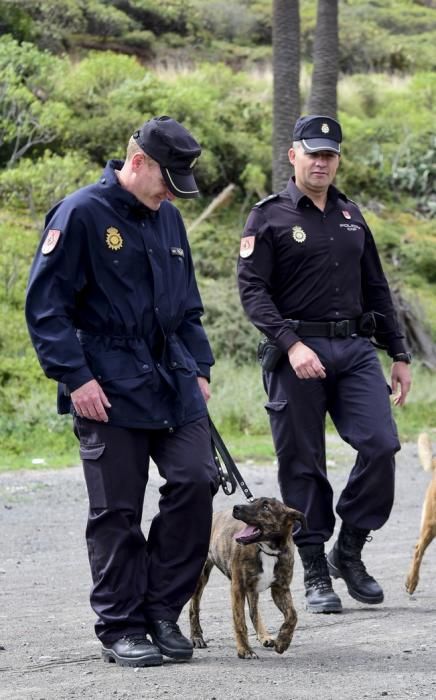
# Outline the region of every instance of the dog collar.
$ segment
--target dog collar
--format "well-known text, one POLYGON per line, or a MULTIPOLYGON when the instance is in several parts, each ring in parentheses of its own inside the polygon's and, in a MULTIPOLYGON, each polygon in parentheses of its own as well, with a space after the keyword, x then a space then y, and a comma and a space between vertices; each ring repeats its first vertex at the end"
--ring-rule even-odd
POLYGON ((276 550, 271 549, 266 543, 265 545, 266 549, 262 546, 262 543, 258 543, 258 546, 261 551, 266 554, 270 556, 273 556, 277 557, 280 555, 281 551, 280 549, 276 550), (268 548, 269 551, 267 551, 268 548))

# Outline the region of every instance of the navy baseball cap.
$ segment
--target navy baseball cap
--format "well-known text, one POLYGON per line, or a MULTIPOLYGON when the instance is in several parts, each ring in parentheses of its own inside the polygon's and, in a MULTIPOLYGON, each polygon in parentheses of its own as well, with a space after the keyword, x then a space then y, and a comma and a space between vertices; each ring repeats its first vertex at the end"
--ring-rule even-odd
POLYGON ((169 190, 176 196, 182 198, 192 198, 199 195, 199 190, 194 178, 193 169, 196 162, 201 153, 201 147, 189 132, 177 121, 167 116, 160 116, 151 119, 143 124, 141 128, 134 133, 133 137, 142 150, 160 165, 162 175, 169 190))
POLYGON ((303 148, 306 153, 310 153, 325 150, 332 151, 337 154, 341 153, 342 132, 340 124, 334 119, 328 116, 316 115, 309 115, 298 118, 294 128, 293 137, 293 141, 301 141, 303 148))

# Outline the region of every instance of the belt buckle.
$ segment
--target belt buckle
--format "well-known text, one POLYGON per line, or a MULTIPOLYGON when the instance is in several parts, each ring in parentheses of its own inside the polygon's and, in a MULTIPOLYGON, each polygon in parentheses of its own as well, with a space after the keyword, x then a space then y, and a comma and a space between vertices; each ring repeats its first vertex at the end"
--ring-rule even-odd
POLYGON ((336 322, 335 327, 335 336, 344 338, 349 336, 350 334, 350 324, 349 320, 344 320, 336 322))

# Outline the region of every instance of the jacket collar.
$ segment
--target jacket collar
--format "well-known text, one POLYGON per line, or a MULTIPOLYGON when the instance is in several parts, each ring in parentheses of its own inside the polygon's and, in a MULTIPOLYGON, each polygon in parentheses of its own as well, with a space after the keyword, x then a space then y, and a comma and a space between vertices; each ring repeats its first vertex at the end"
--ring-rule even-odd
POLYGON ((99 183, 103 196, 110 200, 112 206, 120 210, 128 211, 137 218, 143 218, 147 216, 155 219, 159 212, 150 209, 138 200, 136 196, 121 186, 115 171, 122 168, 124 161, 113 159, 108 161, 102 173, 99 183))
MULTIPOLYGON (((304 206, 308 203, 313 204, 312 200, 298 189, 295 183, 295 179, 293 176, 289 181, 286 188, 283 193, 286 196, 291 199, 293 204, 296 208, 304 206)), ((327 198, 332 204, 336 204, 339 198, 347 202, 347 196, 334 186, 330 184, 328 191, 327 198)))

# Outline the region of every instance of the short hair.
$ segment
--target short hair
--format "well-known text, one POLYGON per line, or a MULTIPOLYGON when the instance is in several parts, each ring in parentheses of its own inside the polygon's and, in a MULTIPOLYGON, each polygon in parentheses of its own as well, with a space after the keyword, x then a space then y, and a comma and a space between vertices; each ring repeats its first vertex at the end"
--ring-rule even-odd
POLYGON ((131 136, 128 143, 127 147, 126 156, 126 161, 130 161, 135 154, 140 153, 144 156, 146 161, 150 162, 154 162, 152 158, 147 154, 143 150, 139 145, 136 140, 133 136, 131 136))
POLYGON ((292 146, 293 149, 296 150, 304 150, 303 147, 303 145, 301 141, 293 141, 292 146))

